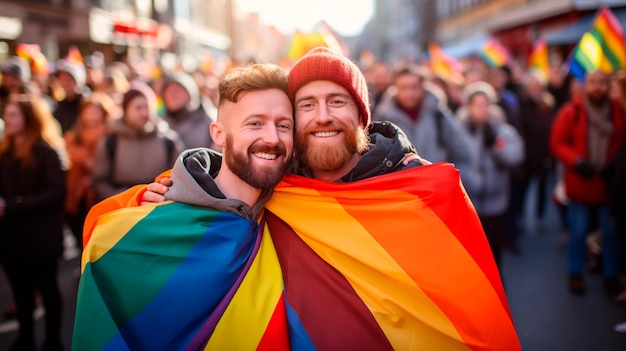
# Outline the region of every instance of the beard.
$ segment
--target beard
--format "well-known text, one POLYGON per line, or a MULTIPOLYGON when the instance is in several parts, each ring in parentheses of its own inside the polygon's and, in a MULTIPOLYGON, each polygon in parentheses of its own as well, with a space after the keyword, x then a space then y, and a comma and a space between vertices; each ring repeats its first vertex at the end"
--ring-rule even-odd
POLYGON ((587 96, 590 103, 597 108, 599 108, 603 106, 610 101, 609 96, 610 95, 603 93, 589 93, 587 96))
POLYGON ((322 128, 313 125, 310 127, 296 132, 295 147, 299 159, 312 170, 327 172, 334 171, 338 169, 348 162, 355 154, 361 154, 368 150, 368 137, 366 132, 360 125, 357 129, 344 127, 333 121, 331 124, 322 128), (340 143, 311 143, 310 136, 312 132, 321 132, 323 131, 339 131, 343 138, 340 143))
POLYGON ((264 190, 272 188, 280 182, 288 167, 291 159, 290 155, 286 155, 285 147, 281 144, 273 147, 258 142, 250 146, 245 153, 234 149, 232 136, 226 136, 226 150, 231 151, 224 154, 226 164, 232 173, 248 184, 255 188, 264 190), (284 162, 276 167, 255 167, 252 157, 254 152, 269 153, 277 154, 277 158, 284 157, 284 162))

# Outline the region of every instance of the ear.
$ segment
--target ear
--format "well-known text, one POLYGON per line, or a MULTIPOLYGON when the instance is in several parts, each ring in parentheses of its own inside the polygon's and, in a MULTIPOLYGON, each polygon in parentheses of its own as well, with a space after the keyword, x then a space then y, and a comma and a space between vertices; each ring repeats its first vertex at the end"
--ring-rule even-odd
POLYGON ((213 141, 216 145, 222 148, 225 146, 226 142, 226 134, 224 125, 220 122, 213 122, 210 126, 210 134, 213 141))

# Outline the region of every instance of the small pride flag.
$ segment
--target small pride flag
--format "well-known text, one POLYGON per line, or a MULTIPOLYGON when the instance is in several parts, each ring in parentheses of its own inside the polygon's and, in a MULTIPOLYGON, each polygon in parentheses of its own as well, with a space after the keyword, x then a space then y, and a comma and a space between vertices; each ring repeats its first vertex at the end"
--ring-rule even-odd
POLYGON ((571 74, 580 80, 583 80, 586 73, 598 70, 608 73, 614 72, 622 68, 626 65, 626 48, 624 44, 624 37, 623 30, 618 20, 608 7, 602 7, 597 16, 590 31, 585 33, 574 50, 569 60, 569 67, 571 74))
POLYGON ((429 44, 429 49, 431 69, 433 70, 433 72, 442 78, 447 79, 452 79, 459 75, 463 72, 463 67, 461 63, 457 60, 447 55, 439 46, 439 45, 433 42, 429 44))
POLYGON ((485 43, 483 47, 482 57, 490 67, 499 67, 504 65, 509 62, 510 56, 507 49, 500 43, 493 38, 489 38, 485 43))
POLYGON ((535 42, 531 53, 528 59, 528 68, 536 72, 546 81, 548 77, 549 64, 548 51, 548 46, 546 40, 539 40, 535 42))

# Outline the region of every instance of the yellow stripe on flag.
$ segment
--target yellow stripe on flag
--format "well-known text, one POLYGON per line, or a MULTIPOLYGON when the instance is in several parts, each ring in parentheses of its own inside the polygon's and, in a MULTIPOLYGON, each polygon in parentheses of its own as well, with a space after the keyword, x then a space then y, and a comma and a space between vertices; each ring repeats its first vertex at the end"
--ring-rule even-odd
MULTIPOLYGON (((310 190, 299 188, 283 189, 290 193, 276 192, 267 207, 280 218, 284 219, 301 238, 324 260, 344 275, 373 314, 395 350, 429 349, 458 350, 469 350, 451 321, 403 269, 354 217, 349 214, 334 198, 326 197, 317 201, 310 201, 304 193, 310 193, 310 190), (320 221, 316 216, 303 214, 323 214, 324 220, 320 221)), ((466 258, 464 262, 480 270, 455 237, 449 235, 444 244, 458 248, 459 255, 465 254, 466 258)), ((400 205, 418 208, 425 206, 413 195, 411 201, 400 205)), ((362 191, 363 198, 376 198, 377 191, 362 191)), ((399 198, 405 193, 397 192, 399 198)))
POLYGON ((264 231, 258 253, 240 286, 217 325, 213 334, 204 350, 254 350, 259 344, 283 291, 283 281, 281 269, 273 242, 266 227, 264 231), (236 331, 237 337, 233 337, 233 331, 236 331))
POLYGON ((90 239, 83 251, 81 263, 81 273, 88 262, 94 263, 103 256, 115 245, 140 221, 157 207, 170 203, 172 201, 167 201, 157 204, 121 209, 125 211, 124 216, 115 215, 119 210, 110 212, 100 217, 97 224, 94 229, 90 239))

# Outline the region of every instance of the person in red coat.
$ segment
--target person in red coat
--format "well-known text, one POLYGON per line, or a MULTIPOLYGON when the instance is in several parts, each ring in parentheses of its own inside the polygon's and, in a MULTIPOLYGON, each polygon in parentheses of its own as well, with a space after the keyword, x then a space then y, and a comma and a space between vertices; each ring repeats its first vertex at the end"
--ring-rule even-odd
POLYGON ((605 174, 621 144, 626 140, 626 116, 619 102, 610 98, 610 76, 597 70, 586 75, 583 92, 576 96, 559 110, 551 130, 550 147, 553 154, 564 166, 564 178, 566 194, 571 201, 568 207, 568 218, 570 229, 570 236, 567 249, 569 281, 569 288, 572 293, 581 294, 585 292, 585 284, 582 276, 586 252, 585 237, 589 230, 590 218, 595 215, 602 231, 603 237, 602 252, 604 268, 604 286, 607 293, 615 296, 621 289, 618 277, 618 259, 615 227, 608 208, 608 198, 605 174))

